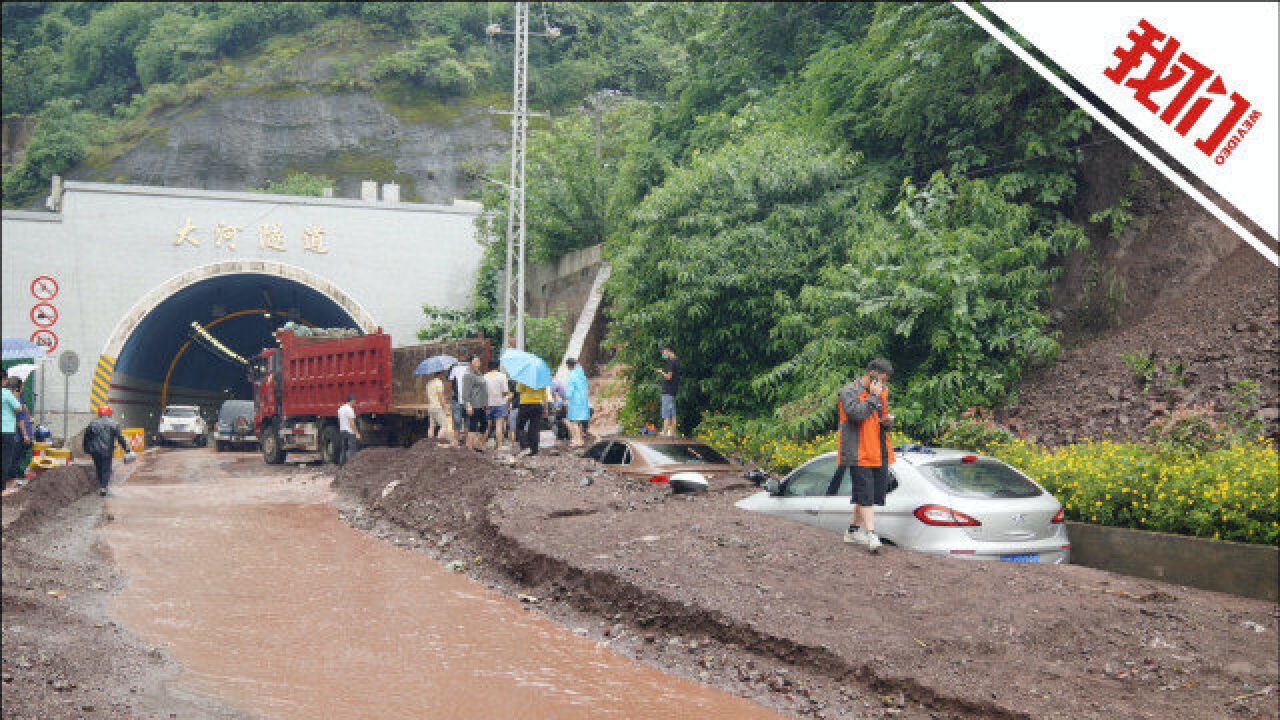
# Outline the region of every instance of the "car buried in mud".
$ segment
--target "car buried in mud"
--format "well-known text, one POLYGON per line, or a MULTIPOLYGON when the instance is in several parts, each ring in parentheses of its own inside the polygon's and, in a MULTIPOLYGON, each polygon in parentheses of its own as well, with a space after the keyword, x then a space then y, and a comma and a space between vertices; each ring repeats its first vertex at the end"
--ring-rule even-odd
POLYGON ((598 462, 613 472, 629 478, 645 480, 657 484, 668 484, 674 492, 694 492, 707 489, 713 481, 742 477, 744 468, 728 459, 706 443, 684 438, 654 436, 613 437, 603 439, 588 448, 583 456, 598 462))
MULTIPOLYGON (((885 506, 875 508, 876 534, 887 543, 917 551, 959 558, 1059 564, 1069 562, 1070 550, 1061 503, 1032 479, 997 459, 959 450, 914 446, 895 448, 897 457, 889 472, 897 484, 887 495, 885 506)), ((851 480, 847 472, 835 494, 827 494, 836 466, 836 453, 828 453, 809 460, 782 479, 768 479, 764 490, 735 503, 741 509, 780 516, 840 533, 847 528, 850 518, 851 480)))

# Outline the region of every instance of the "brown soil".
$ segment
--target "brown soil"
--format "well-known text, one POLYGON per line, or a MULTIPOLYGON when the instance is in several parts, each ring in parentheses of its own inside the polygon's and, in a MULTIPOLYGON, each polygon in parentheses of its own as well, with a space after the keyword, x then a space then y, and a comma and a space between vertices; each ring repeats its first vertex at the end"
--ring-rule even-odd
POLYGON ((540 611, 571 618, 624 653, 806 717, 1031 717, 1058 718, 1275 716, 1277 605, 1114 575, 1078 566, 1023 566, 963 563, 890 548, 878 557, 841 544, 835 534, 776 518, 749 515, 732 504, 755 489, 742 485, 724 487, 704 496, 671 496, 651 485, 623 483, 575 457, 541 457, 509 467, 483 456, 420 444, 409 450, 368 449, 333 481, 360 504, 346 513, 356 524, 395 523, 395 541, 427 546, 489 583, 525 594, 540 611), (1270 693, 1234 701, 1266 687, 1270 693))
POLYGON ((1208 405, 1220 414, 1231 407, 1231 387, 1239 381, 1252 380, 1260 385, 1260 409, 1254 408, 1268 435, 1280 436, 1280 337, 1277 294, 1277 269, 1253 250, 1243 246, 1175 298, 1151 310, 1144 319, 1065 351, 1054 366, 1029 376, 1022 384, 1017 403, 1005 412, 1034 438, 1052 444, 1099 437, 1138 438, 1151 420, 1177 407, 1208 405), (1150 353, 1160 371, 1145 393, 1122 356, 1150 353), (1179 384, 1170 369, 1175 362, 1183 364, 1185 380, 1179 384))
POLYGON ((167 685, 178 669, 165 653, 150 647, 123 630, 107 613, 107 602, 122 583, 96 540, 96 527, 112 518, 104 518, 91 469, 74 466, 47 472, 25 488, 4 496, 2 656, 3 718, 57 718, 108 719, 133 718, 239 718, 244 717, 202 697, 189 695, 167 685))
MULTIPOLYGON (((1016 404, 1000 414, 1014 418, 1031 437, 1054 445, 1080 438, 1138 438, 1150 420, 1177 406, 1213 405, 1219 413, 1232 405, 1230 385, 1242 379, 1260 383, 1260 404, 1254 408, 1271 436, 1280 436, 1280 367, 1277 269, 1117 140, 1109 142, 1100 131, 1101 144, 1088 149, 1081 169, 1080 190, 1070 217, 1089 235, 1089 248, 1070 254, 1063 264, 1064 273, 1054 288, 1050 314, 1066 349, 1051 367, 1028 373, 1021 384, 1016 404), (1180 362, 1185 365, 1185 384, 1177 383, 1172 372, 1161 372, 1145 394, 1120 355, 1151 354, 1162 368, 1180 362), (1110 225, 1089 223, 1090 214, 1116 205, 1127 197, 1133 219, 1113 236, 1110 225)), ((1237 219, 1261 232, 1239 215, 1237 219)), ((1274 250, 1274 241, 1262 236, 1274 250)))

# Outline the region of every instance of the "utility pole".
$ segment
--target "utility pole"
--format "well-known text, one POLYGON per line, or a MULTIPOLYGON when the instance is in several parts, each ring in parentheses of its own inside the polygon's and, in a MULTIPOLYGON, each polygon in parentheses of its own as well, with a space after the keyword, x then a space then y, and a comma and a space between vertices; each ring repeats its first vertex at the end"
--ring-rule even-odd
MULTIPOLYGON (((512 133, 510 180, 508 186, 508 213, 506 258, 503 287, 503 328, 504 340, 509 346, 513 327, 517 350, 525 350, 525 290, 526 272, 525 177, 526 144, 529 114, 527 107, 529 17, 529 2, 514 2, 515 18, 513 64, 513 104, 510 112, 512 133)), ((535 34, 553 38, 559 36, 560 30, 547 24, 545 32, 535 34)), ((485 28, 488 35, 505 34, 496 23, 485 28)))

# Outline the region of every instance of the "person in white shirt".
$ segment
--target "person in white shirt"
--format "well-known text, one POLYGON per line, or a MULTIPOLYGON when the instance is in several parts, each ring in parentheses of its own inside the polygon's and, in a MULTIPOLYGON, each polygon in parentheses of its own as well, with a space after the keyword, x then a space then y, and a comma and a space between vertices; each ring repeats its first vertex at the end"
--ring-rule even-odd
POLYGON ((509 380, 508 376, 500 370, 498 361, 490 361, 489 370, 484 376, 488 395, 487 418, 495 439, 495 451, 501 452, 505 448, 506 430, 506 423, 508 415, 508 402, 511 397, 508 386, 509 380))
POLYGON ((346 403, 339 407, 337 414, 340 436, 340 445, 337 464, 341 466, 346 464, 359 449, 359 442, 361 438, 358 428, 356 414, 352 405, 356 397, 352 394, 348 394, 346 403))

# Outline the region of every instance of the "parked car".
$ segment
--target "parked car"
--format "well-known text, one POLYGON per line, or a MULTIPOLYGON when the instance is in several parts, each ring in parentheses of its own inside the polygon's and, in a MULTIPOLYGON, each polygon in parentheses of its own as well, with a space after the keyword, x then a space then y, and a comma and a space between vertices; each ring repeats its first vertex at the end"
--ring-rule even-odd
POLYGON ((207 443, 207 426, 198 406, 190 405, 168 405, 160 419, 156 434, 157 443, 161 445, 180 442, 189 442, 196 447, 204 447, 207 443))
POLYGON ((744 468, 728 459, 712 447, 700 441, 662 436, 608 437, 592 445, 585 453, 585 457, 596 460, 614 472, 627 477, 649 480, 654 483, 671 483, 673 490, 686 491, 705 488, 711 480, 743 475, 744 468))
MULTIPOLYGON (((1069 563, 1070 550, 1061 503, 1031 478, 995 458, 952 449, 911 446, 897 449, 897 458, 890 471, 898 486, 887 495, 885 506, 876 508, 875 532, 883 540, 907 549, 959 558, 1048 563, 1069 563)), ((836 466, 836 453, 826 453, 803 464, 781 480, 768 479, 765 490, 739 501, 736 506, 750 511, 777 515, 838 532, 847 529, 851 511, 851 479, 846 474, 836 494, 826 494, 836 466)))
POLYGON ((254 434, 253 425, 255 406, 252 400, 226 400, 222 405, 219 411, 213 434, 215 450, 221 452, 234 445, 257 445, 257 438, 254 434))

